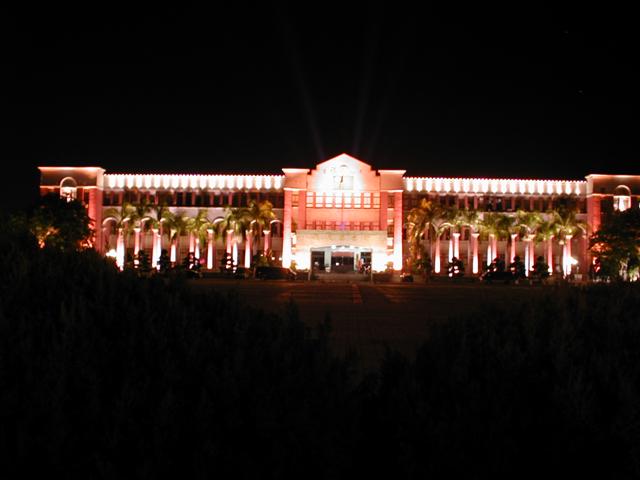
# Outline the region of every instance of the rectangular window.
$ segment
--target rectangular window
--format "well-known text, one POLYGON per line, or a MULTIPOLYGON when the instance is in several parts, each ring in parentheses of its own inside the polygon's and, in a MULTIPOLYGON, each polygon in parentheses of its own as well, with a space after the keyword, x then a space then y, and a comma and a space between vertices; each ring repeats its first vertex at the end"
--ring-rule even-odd
POLYGON ((344 207, 347 208, 351 208, 352 206, 352 201, 351 192, 344 192, 344 207))
POLYGON ((363 200, 364 200, 363 204, 364 208, 371 208, 371 194, 370 192, 366 192, 365 191, 363 200))
POLYGON ((298 192, 293 192, 292 194, 292 198, 291 203, 292 201, 292 207, 297 207, 299 203, 299 196, 298 192))
MULTIPOLYGON (((373 207, 375 208, 379 208, 380 206, 380 194, 379 192, 375 192, 373 195, 373 207)), ((396 195, 398 194, 397 192, 396 195)))
POLYGON ((333 204, 333 194, 331 193, 327 193, 326 195, 325 206, 328 208, 332 208, 333 204))
POLYGON ((338 208, 342 208, 342 192, 335 192, 335 207, 338 208))
POLYGON ((353 199, 353 208, 361 208, 361 198, 362 194, 358 192, 359 193, 355 193, 353 199))
POLYGON ((314 193, 312 192, 307 192, 303 195, 306 195, 306 207, 312 208, 314 204, 314 193))
POLYGON ((323 198, 324 194, 321 192, 317 192, 315 195, 315 204, 316 208, 322 208, 323 206, 323 198))

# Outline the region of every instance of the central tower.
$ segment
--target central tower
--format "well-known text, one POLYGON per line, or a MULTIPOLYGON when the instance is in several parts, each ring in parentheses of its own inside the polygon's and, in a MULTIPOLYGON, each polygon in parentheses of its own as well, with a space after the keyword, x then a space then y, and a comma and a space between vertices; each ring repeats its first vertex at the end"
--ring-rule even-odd
POLYGON ((310 268, 313 255, 315 266, 327 269, 336 266, 330 255, 352 258, 348 263, 355 269, 358 263, 371 263, 374 270, 383 270, 388 262, 392 262, 394 270, 400 270, 402 266, 402 199, 404 170, 375 170, 369 165, 345 153, 317 165, 313 170, 303 169, 283 168, 284 175, 283 266, 290 266, 294 259, 299 268, 310 268), (323 265, 319 265, 319 251, 325 252, 323 265))

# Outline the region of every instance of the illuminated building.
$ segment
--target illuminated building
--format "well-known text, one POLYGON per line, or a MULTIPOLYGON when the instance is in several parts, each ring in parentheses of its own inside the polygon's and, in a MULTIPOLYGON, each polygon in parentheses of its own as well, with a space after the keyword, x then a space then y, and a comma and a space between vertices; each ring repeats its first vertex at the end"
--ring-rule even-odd
MULTIPOLYGON (((126 255, 144 249, 156 266, 161 250, 171 251, 172 261, 180 261, 189 251, 203 257, 208 268, 217 268, 225 252, 232 256, 237 264, 248 266, 257 250, 268 252, 285 267, 295 263, 298 268, 305 269, 313 265, 322 270, 351 270, 370 262, 375 272, 390 267, 400 271, 408 256, 405 227, 407 213, 424 198, 451 208, 476 210, 481 218, 488 212, 501 212, 514 215, 517 210, 545 212, 569 203, 578 209, 578 219, 588 224, 588 234, 595 231, 609 212, 638 207, 640 196, 640 176, 620 175, 589 175, 583 180, 550 180, 471 178, 442 178, 405 176, 405 170, 373 170, 371 166, 348 155, 343 154, 319 164, 313 169, 283 168, 283 175, 201 175, 148 173, 138 174, 106 173, 101 167, 41 167, 41 194, 52 192, 82 201, 87 207, 96 232, 95 245, 101 253, 114 255, 121 266, 126 255), (168 204, 168 209, 194 218, 203 208, 211 224, 204 236, 185 232, 171 245, 161 222, 154 225, 151 216, 137 220, 134 224, 109 213, 126 203, 168 204), (272 202, 277 219, 254 241, 232 232, 219 232, 215 225, 223 219, 225 206, 246 207, 251 200, 272 202)), ((509 261, 518 254, 530 269, 537 257, 542 255, 555 272, 559 267, 564 273, 588 271, 587 235, 566 235, 541 241, 537 236, 513 233, 506 239, 484 234, 476 227, 467 225, 457 229, 444 228, 430 245, 435 271, 439 273, 453 256, 462 259, 468 274, 475 274, 499 254, 509 261)), ((422 240, 422 248, 428 248, 427 240, 422 240)))

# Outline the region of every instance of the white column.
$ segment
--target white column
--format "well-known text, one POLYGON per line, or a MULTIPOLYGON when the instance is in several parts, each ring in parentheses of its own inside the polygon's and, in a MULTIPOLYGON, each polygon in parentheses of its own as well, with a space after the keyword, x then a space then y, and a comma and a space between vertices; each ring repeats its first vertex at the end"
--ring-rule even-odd
POLYGON ((472 238, 473 258, 472 273, 477 274, 479 271, 478 247, 478 241, 479 233, 473 233, 471 234, 472 238))
POLYGON ((265 230, 263 231, 264 237, 264 243, 263 248, 263 252, 266 256, 266 254, 270 247, 269 242, 270 244, 270 230, 265 230))
POLYGON ((175 264, 177 255, 176 252, 176 242, 172 240, 171 245, 170 258, 170 262, 175 264))
POLYGON ((525 256, 524 262, 525 268, 525 275, 529 277, 529 270, 530 260, 529 262, 530 250, 529 245, 531 241, 531 240, 528 236, 524 239, 525 245, 525 252, 524 250, 525 256))
POLYGON ((234 241, 233 243, 232 250, 232 264, 234 268, 237 267, 238 263, 238 249, 237 242, 234 241))
POLYGON ((116 250, 116 264, 121 271, 124 267, 125 257, 125 251, 124 244, 123 229, 118 227, 117 241, 116 250))
POLYGON ((244 267, 246 268, 250 268, 251 264, 251 237, 249 234, 246 236, 245 245, 245 250, 244 267))
MULTIPOLYGON (((393 266, 394 270, 398 271, 402 269, 403 260, 402 245, 402 227, 403 223, 402 200, 402 192, 397 190, 394 194, 394 234, 393 257, 393 266)), ((384 226, 380 226, 381 229, 384 229, 384 226)))
POLYGON ((158 262, 159 254, 160 253, 158 248, 157 235, 158 230, 156 228, 152 228, 151 230, 152 234, 152 247, 151 266, 152 268, 156 268, 158 262))
POLYGON ((549 273, 552 274, 553 272, 553 236, 552 236, 548 239, 547 248, 547 262, 549 269, 549 273))
POLYGON ((194 251, 195 245, 193 232, 189 232, 189 253, 194 253, 194 251))
POLYGON ((226 231, 226 258, 225 269, 229 266, 233 267, 233 247, 234 245, 233 230, 230 229, 226 231))
POLYGON ((199 259, 200 257, 200 240, 199 238, 195 238, 195 246, 194 255, 196 259, 199 259))
POLYGON ((529 262, 528 269, 531 270, 533 269, 535 262, 535 243, 534 238, 532 235, 531 241, 529 245, 530 251, 529 258, 529 262))
POLYGON ((140 227, 134 227, 134 255, 137 255, 140 249, 140 234, 141 230, 140 227))
POLYGON ((563 264, 565 277, 571 273, 571 243, 572 235, 566 235, 565 238, 564 259, 563 264))
POLYGON ((453 256, 454 256, 459 259, 460 258, 459 247, 459 243, 460 233, 456 232, 457 233, 453 233, 453 256))
POLYGON ((162 252, 162 234, 161 229, 156 236, 157 246, 157 260, 158 262, 162 252))
MULTIPOLYGON (((497 241, 497 237, 495 235, 491 237, 492 245, 492 253, 494 258, 496 258, 498 257, 497 241)), ((491 259, 492 261, 493 259, 493 258, 491 259)))
POLYGON ((232 252, 232 247, 233 239, 232 234, 233 236, 233 230, 229 229, 226 233, 227 233, 226 238, 226 252, 228 256, 230 256, 232 252))
POLYGON ((493 247, 493 240, 494 236, 493 234, 489 234, 489 236, 487 246, 487 256, 486 263, 488 267, 491 264, 495 254, 492 249, 493 247))
POLYGON ((440 273, 441 269, 440 250, 440 236, 436 234, 435 247, 434 268, 434 272, 436 273, 440 273))
POLYGON ((291 242, 292 220, 292 194, 291 190, 285 190, 284 195, 284 213, 283 220, 282 261, 282 266, 286 268, 290 267, 292 258, 292 246, 291 242))
POLYGON ((511 246, 510 259, 509 263, 514 261, 514 257, 516 256, 516 242, 517 234, 511 234, 511 246))
POLYGON ((213 267, 213 250, 214 246, 213 233, 213 229, 207 229, 207 269, 211 270, 213 267))

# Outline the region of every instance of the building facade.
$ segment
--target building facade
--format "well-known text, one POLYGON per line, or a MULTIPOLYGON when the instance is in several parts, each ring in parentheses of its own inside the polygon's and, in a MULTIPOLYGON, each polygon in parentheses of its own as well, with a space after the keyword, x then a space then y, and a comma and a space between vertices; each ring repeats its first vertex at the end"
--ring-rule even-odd
POLYGON ((589 175, 583 180, 551 180, 411 177, 403 170, 378 170, 346 153, 316 165, 314 169, 282 168, 283 175, 249 175, 127 174, 109 173, 99 167, 41 167, 41 194, 54 193, 81 200, 86 206, 95 230, 94 246, 98 251, 115 257, 121 267, 127 258, 144 249, 155 268, 162 250, 171 251, 171 260, 177 262, 191 251, 209 269, 217 269, 226 253, 236 265, 250 266, 257 252, 265 252, 286 267, 295 264, 300 269, 315 268, 326 271, 350 271, 369 263, 375 272, 391 268, 399 272, 408 261, 407 214, 425 198, 446 208, 476 212, 478 221, 495 212, 514 217, 517 211, 539 212, 543 218, 551 211, 567 205, 577 209, 577 220, 587 226, 584 233, 541 239, 540 235, 516 233, 500 236, 480 227, 481 223, 452 225, 442 222, 435 236, 419 239, 420 252, 430 252, 435 272, 439 274, 454 256, 464 262, 466 274, 477 274, 496 257, 502 256, 508 264, 517 254, 530 268, 537 256, 543 256, 553 271, 563 274, 587 272, 589 267, 588 237, 612 211, 640 207, 640 175, 589 175), (216 225, 224 220, 226 207, 239 208, 265 200, 271 202, 276 217, 255 236, 232 231, 220 232, 216 225), (205 222, 200 230, 168 232, 160 215, 161 205, 177 216, 199 218, 205 222), (140 207, 140 215, 129 218, 121 212, 124 204, 140 207))

